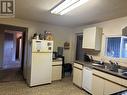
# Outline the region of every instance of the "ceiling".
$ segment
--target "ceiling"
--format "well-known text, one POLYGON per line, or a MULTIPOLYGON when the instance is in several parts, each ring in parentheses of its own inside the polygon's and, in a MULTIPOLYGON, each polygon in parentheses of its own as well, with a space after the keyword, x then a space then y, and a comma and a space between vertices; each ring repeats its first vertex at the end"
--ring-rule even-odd
POLYGON ((20 18, 29 20, 42 22, 44 23, 57 25, 70 27, 74 27, 84 25, 91 24, 104 21, 116 18, 127 16, 127 0, 89 0, 88 2, 77 8, 64 15, 57 15, 51 14, 49 10, 52 8, 62 0, 16 0, 16 18, 20 18))

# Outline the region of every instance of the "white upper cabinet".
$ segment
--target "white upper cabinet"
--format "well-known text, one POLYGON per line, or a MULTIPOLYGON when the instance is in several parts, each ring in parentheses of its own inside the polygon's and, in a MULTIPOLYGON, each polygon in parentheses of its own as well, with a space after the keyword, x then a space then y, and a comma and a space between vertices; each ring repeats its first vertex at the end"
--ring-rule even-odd
POLYGON ((98 51, 102 50, 101 49, 101 45, 102 35, 102 28, 95 27, 91 27, 91 28, 84 29, 83 34, 83 43, 82 47, 86 49, 92 49, 98 51))

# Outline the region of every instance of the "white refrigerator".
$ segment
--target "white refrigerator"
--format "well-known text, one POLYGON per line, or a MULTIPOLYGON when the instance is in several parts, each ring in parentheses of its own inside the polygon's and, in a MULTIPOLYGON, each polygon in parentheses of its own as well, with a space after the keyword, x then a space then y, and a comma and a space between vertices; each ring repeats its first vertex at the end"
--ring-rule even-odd
POLYGON ((32 59, 31 64, 30 77, 29 86, 35 86, 45 84, 51 83, 52 73, 52 59, 53 45, 53 41, 41 40, 32 40, 32 59))

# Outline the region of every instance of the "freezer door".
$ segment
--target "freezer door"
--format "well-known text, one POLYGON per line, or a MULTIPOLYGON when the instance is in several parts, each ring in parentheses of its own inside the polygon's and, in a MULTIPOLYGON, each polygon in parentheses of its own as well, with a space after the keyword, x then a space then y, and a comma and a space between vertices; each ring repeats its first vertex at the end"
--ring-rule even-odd
POLYGON ((42 52, 53 52, 53 41, 41 40, 32 40, 32 52, 39 52, 37 53, 42 52))

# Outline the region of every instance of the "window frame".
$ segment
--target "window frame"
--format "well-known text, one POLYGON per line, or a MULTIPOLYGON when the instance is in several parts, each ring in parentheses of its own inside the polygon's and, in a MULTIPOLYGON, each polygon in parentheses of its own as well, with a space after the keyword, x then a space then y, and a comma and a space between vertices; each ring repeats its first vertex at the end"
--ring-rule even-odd
POLYGON ((127 39, 127 37, 125 36, 119 36, 115 35, 117 36, 112 35, 110 36, 106 36, 105 39, 105 45, 104 56, 111 59, 127 59, 127 58, 121 56, 123 55, 121 53, 122 51, 123 39, 127 39), (113 38, 114 37, 120 37, 121 38, 120 45, 120 57, 116 58, 118 57, 112 57, 107 55, 107 48, 108 44, 107 46, 108 42, 108 38, 113 38))

